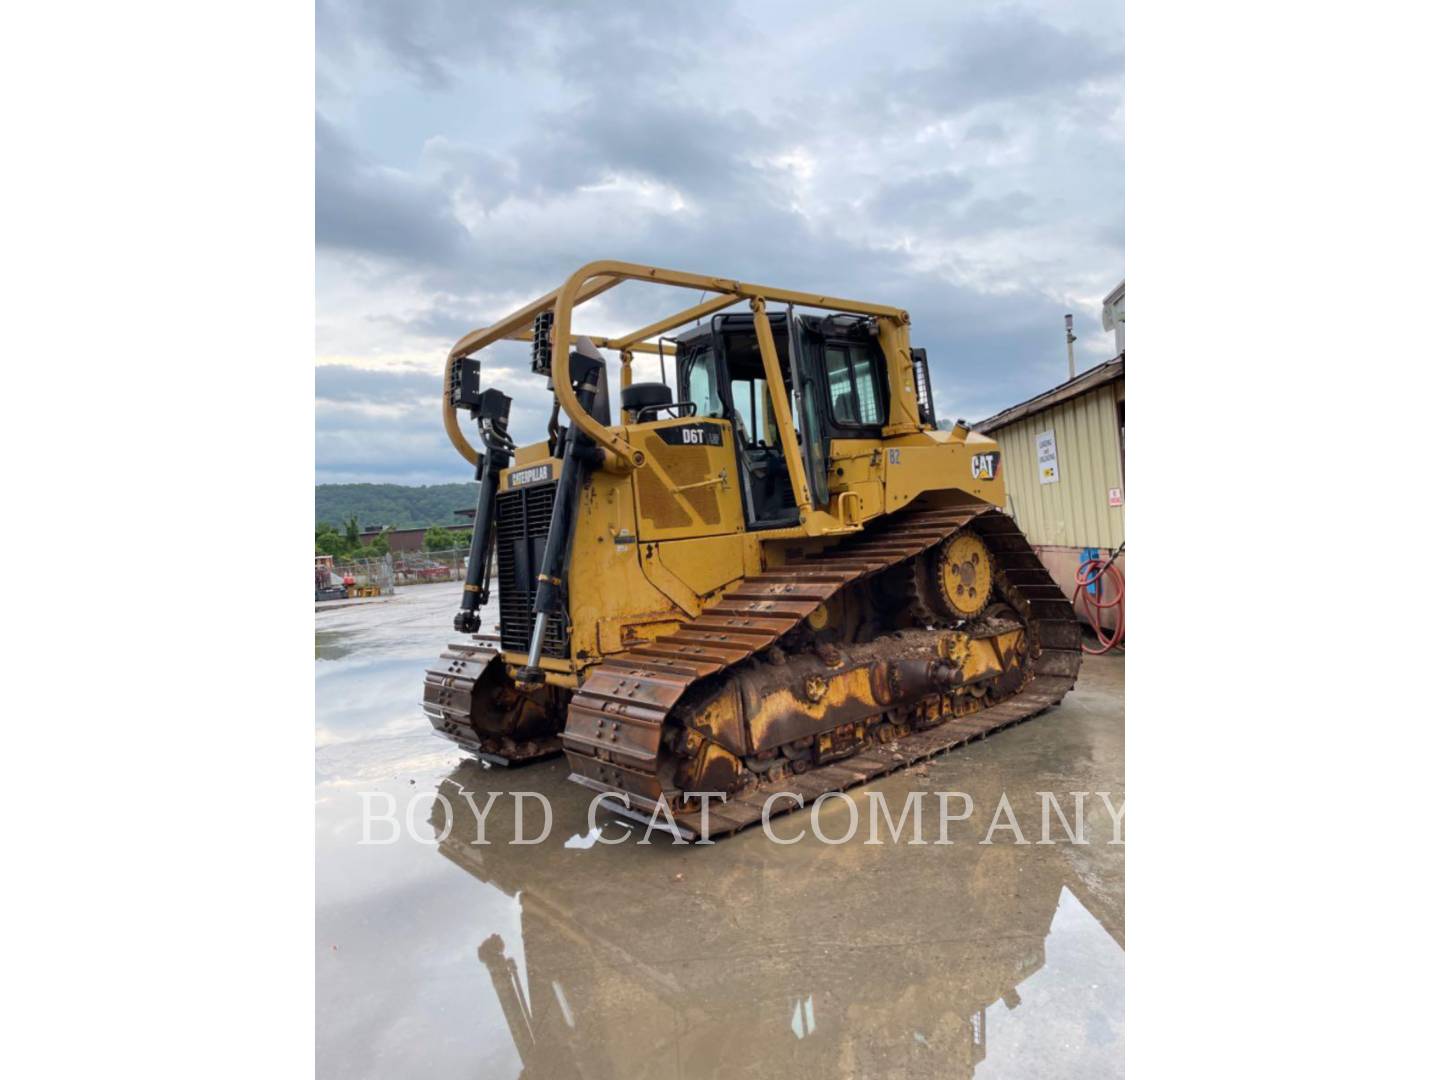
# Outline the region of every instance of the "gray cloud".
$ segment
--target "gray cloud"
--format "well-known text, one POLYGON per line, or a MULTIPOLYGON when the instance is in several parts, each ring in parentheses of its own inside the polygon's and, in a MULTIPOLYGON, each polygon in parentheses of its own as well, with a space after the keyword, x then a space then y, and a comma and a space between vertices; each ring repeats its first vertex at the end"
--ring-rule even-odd
POLYGON ((979 17, 965 19, 951 30, 952 41, 937 61, 904 73, 886 84, 879 94, 891 111, 920 108, 934 113, 951 114, 987 103, 1067 93, 1089 80, 1117 77, 1123 65, 1122 50, 1094 34, 1060 28, 1028 12, 1002 9, 979 17))
POLYGON ((876 221, 929 222, 938 217, 947 217, 960 210, 975 186, 972 180, 956 171, 946 170, 920 174, 881 184, 864 202, 867 210, 876 221))
POLYGON ((686 5, 662 0, 628 0, 623 4, 578 5, 572 0, 532 0, 523 4, 476 0, 318 0, 317 33, 322 67, 382 62, 429 91, 445 91, 463 85, 468 72, 486 66, 516 73, 542 68, 553 78, 592 82, 625 80, 638 70, 650 76, 666 74, 689 51, 703 46, 702 32, 708 23, 728 17, 731 4, 686 5))
POLYGON ((390 0, 319 0, 317 7, 317 37, 322 71, 328 64, 363 64, 378 57, 427 88, 443 89, 454 85, 456 74, 467 61, 500 63, 527 45, 528 28, 520 5, 475 3, 471 0, 431 0, 395 4, 390 0))
MULTIPOLYGON (((737 4, 731 12, 691 5, 494 5, 366 2, 320 4, 317 137, 318 351, 328 358, 317 379, 317 462, 322 479, 404 476, 427 481, 453 479, 464 470, 438 423, 439 364, 453 339, 552 287, 586 260, 614 257, 894 303, 911 311, 915 343, 928 346, 941 412, 975 419, 1041 390, 1065 376, 1062 314, 1075 313, 1083 362, 1105 359, 1097 301, 1123 274, 1122 58, 1119 4, 996 9, 985 16, 901 0, 882 19, 865 6, 737 4)), ((603 333, 643 323, 688 299, 631 285, 600 297, 577 322, 603 333)), ((540 438, 546 411, 542 386, 522 377, 523 364, 511 357, 493 370, 514 370, 518 436, 540 438)))
POLYGON ((368 162, 334 125, 321 116, 316 121, 316 239, 319 246, 399 258, 441 259, 459 252, 467 239, 465 230, 449 209, 446 192, 432 183, 368 162))
POLYGON ((373 370, 338 364, 318 366, 316 370, 316 400, 329 405, 404 403, 436 400, 439 392, 439 376, 435 373, 416 370, 373 370))
POLYGON ((783 145, 781 133, 757 116, 744 110, 650 99, 634 93, 625 101, 592 98, 557 120, 549 144, 549 160, 574 160, 588 169, 620 176, 639 177, 671 185, 685 194, 731 201, 754 196, 766 183, 766 174, 752 159, 783 145))
MULTIPOLYGON (((469 468, 458 458, 440 423, 441 372, 437 371, 366 369, 350 365, 328 364, 316 368, 316 437, 317 479, 322 482, 362 482, 428 483, 467 478, 469 468)), ((542 438, 550 403, 542 382, 536 384, 518 364, 500 365, 486 360, 487 377, 500 383, 512 398, 512 425, 542 438)), ((476 441, 470 422, 462 416, 461 427, 476 441)))

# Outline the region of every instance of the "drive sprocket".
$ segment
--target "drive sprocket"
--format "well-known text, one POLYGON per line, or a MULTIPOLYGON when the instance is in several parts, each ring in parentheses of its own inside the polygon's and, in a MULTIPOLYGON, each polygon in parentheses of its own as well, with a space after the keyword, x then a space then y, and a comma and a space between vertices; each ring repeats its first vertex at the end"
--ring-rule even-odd
POLYGON ((917 560, 923 579, 917 583, 926 608, 955 620, 966 620, 981 614, 989 603, 995 580, 994 568, 990 554, 978 535, 966 528, 936 547, 925 558, 917 560))

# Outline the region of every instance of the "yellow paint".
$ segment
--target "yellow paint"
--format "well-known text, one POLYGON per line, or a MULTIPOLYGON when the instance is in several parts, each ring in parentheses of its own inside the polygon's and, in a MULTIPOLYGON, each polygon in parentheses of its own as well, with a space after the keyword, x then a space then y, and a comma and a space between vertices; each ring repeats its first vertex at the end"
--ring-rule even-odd
POLYGON ((789 407, 789 396, 784 389, 784 382, 770 325, 763 300, 757 298, 751 301, 753 320, 770 396, 770 405, 778 427, 789 477, 802 525, 810 515, 812 499, 806 479, 804 465, 789 407))
POLYGON ((738 464, 729 421, 709 419, 668 418, 651 423, 623 428, 630 443, 640 449, 644 461, 630 473, 640 539, 645 541, 675 539, 742 531, 744 524, 738 477, 738 464), (681 431, 694 430, 698 424, 721 432, 721 446, 670 444, 664 441, 664 433, 670 431, 675 439, 681 431))
MULTIPOLYGON (((625 280, 687 290, 688 307, 628 334, 594 340, 598 346, 621 354, 621 385, 629 384, 632 353, 657 349, 652 338, 733 304, 749 301, 788 476, 800 513, 799 524, 781 529, 746 532, 733 432, 728 421, 705 418, 673 418, 605 427, 580 410, 568 378, 568 349, 556 349, 552 362, 556 396, 569 421, 603 448, 604 465, 589 472, 577 510, 568 575, 572 652, 569 662, 548 660, 542 666, 573 684, 576 672, 635 641, 667 633, 682 619, 697 615, 740 577, 790 560, 789 551, 826 546, 931 492, 1006 506, 1004 470, 976 469, 977 456, 996 452, 997 442, 964 428, 941 432, 921 424, 911 361, 909 316, 899 308, 614 261, 601 261, 580 268, 558 289, 456 343, 447 360, 446 382, 452 363, 502 339, 526 336, 537 313, 554 311, 554 341, 570 341, 573 308, 625 280), (780 361, 766 312, 766 302, 875 317, 889 381, 889 411, 881 439, 833 439, 827 468, 830 502, 813 508, 780 361), (661 433, 702 424, 721 433, 720 444, 666 443, 661 433), (708 295, 694 303, 697 288, 708 295)), ((501 475, 502 491, 515 471, 548 463, 557 479, 562 466, 543 442, 517 448, 514 466, 501 475)), ((471 462, 476 458, 446 399, 445 427, 457 450, 471 462)), ((839 607, 817 616, 832 621, 849 616, 839 607)))
POLYGON ((993 584, 992 564, 989 554, 978 536, 967 530, 944 542, 939 554, 940 583, 946 599, 955 613, 967 618, 978 615, 984 608, 993 584))
POLYGON ((684 583, 697 596, 704 598, 733 583, 744 574, 746 537, 737 534, 675 541, 656 545, 656 557, 662 565, 684 583))

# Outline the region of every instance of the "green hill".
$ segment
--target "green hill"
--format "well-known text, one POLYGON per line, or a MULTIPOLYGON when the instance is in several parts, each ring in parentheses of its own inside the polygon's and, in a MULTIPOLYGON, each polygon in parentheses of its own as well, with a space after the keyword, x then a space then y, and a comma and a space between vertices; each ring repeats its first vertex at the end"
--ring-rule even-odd
POLYGON ((340 529, 353 515, 362 529, 374 525, 403 528, 433 525, 455 525, 463 522, 453 511, 462 508, 474 508, 477 484, 467 482, 418 486, 364 483, 348 484, 316 484, 316 523, 329 523, 340 529))

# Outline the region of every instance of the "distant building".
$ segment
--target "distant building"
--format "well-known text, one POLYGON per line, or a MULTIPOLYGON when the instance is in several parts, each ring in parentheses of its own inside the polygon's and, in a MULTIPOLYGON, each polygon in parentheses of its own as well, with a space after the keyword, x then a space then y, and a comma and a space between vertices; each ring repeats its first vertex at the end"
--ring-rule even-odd
POLYGON ((1125 286, 1123 281, 1102 300, 1102 322, 1103 328, 1115 334, 1115 355, 1123 355, 1125 351, 1125 286))
MULTIPOLYGON (((425 535, 429 527, 392 530, 387 535, 390 551, 396 554, 423 551, 425 535)), ((463 535, 461 546, 468 545, 473 523, 466 523, 443 526, 452 531, 463 535)), ((372 542, 385 531, 381 528, 372 527, 360 532, 360 540, 365 543, 372 542)))
MULTIPOLYGON (((1080 373, 1072 379, 977 423, 974 427, 999 441, 1009 512, 1014 516, 1057 582, 1068 592, 1073 588, 1076 569, 1089 551, 1108 557, 1124 543, 1125 440, 1124 282, 1103 301, 1102 324, 1114 332, 1117 352, 1114 358, 1080 373)), ((1123 573, 1124 555, 1115 562, 1123 573)), ((1107 612, 1106 627, 1113 625, 1107 612)))

